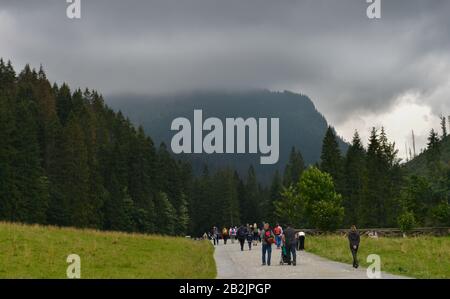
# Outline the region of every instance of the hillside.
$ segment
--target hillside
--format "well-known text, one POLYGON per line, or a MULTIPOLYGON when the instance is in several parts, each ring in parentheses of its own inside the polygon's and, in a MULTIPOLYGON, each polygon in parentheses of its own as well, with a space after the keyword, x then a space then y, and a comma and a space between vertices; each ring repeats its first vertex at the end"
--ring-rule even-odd
MULTIPOLYGON (((405 168, 408 174, 412 174, 422 176, 428 176, 428 162, 430 155, 430 151, 425 151, 419 155, 415 158, 405 164, 405 168)), ((443 164, 450 166, 450 136, 447 136, 446 138, 439 142, 440 159, 443 164)))
MULTIPOLYGON (((198 173, 202 170, 205 162, 212 169, 228 166, 236 169, 244 177, 250 164, 254 165, 259 179, 266 182, 270 180, 276 169, 283 170, 293 146, 300 150, 306 163, 311 164, 318 162, 320 158, 322 143, 328 124, 323 115, 318 112, 313 103, 307 96, 290 92, 272 92, 265 90, 237 92, 196 92, 179 95, 163 96, 151 96, 119 95, 107 97, 108 104, 114 108, 121 111, 135 123, 143 126, 147 134, 151 136, 156 144, 164 141, 168 146, 174 133, 170 129, 171 122, 178 117, 185 117, 193 121, 193 109, 202 109, 204 117, 217 117, 223 120, 227 117, 242 117, 269 118, 274 117, 280 119, 280 159, 276 165, 259 165, 259 155, 239 154, 241 155, 204 154, 188 155, 193 162, 194 171, 198 173)), ((339 138, 340 147, 344 152, 348 145, 339 138)))
POLYGON ((92 230, 80 230, 69 228, 60 229, 55 227, 33 226, 5 223, 0 223, 0 243, 2 247, 0 251, 0 278, 66 278, 66 270, 69 265, 66 261, 69 254, 79 254, 81 261, 81 278, 199 278, 213 278, 217 275, 213 256, 213 247, 207 241, 195 241, 188 239, 153 235, 129 234, 114 232, 103 232, 92 230))

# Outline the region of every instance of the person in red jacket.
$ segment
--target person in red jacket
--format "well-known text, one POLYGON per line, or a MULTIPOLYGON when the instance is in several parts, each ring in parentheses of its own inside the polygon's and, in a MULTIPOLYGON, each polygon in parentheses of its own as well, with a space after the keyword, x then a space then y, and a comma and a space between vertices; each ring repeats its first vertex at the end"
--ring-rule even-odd
POLYGON ((277 248, 278 249, 280 249, 281 245, 283 230, 281 226, 277 223, 274 229, 273 228, 273 232, 275 236, 275 240, 277 248))

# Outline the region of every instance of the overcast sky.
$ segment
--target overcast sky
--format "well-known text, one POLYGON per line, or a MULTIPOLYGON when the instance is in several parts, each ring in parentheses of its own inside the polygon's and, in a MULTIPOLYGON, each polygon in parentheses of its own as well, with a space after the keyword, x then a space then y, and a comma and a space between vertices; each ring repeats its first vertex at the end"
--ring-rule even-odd
POLYGON ((307 94, 340 134, 349 140, 357 128, 365 139, 370 127, 384 125, 389 135, 396 140, 402 156, 405 152, 405 142, 410 142, 411 129, 415 130, 419 145, 423 147, 430 127, 439 128, 438 115, 450 113, 450 0, 382 0, 382 19, 370 21, 366 16, 367 5, 365 0, 129 0, 81 0, 82 20, 69 20, 66 16, 66 0, 0 0, 0 56, 13 61, 16 69, 21 69, 26 62, 35 66, 44 65, 50 80, 68 82, 71 86, 96 88, 105 95, 130 92, 148 94, 200 89, 224 89, 266 88, 274 90, 290 90, 307 94))

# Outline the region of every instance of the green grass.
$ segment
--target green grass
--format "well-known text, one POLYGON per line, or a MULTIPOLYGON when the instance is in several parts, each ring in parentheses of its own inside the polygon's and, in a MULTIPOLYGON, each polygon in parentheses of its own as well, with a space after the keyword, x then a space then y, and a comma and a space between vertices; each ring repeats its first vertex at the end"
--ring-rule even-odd
MULTIPOLYGON (((370 254, 378 254, 381 259, 381 270, 389 273, 418 278, 450 278, 450 237, 438 237, 425 236, 421 237, 397 238, 382 238, 374 239, 365 237, 361 237, 361 242, 358 254, 360 265, 367 267, 366 257, 370 254)), ((308 251, 332 260, 352 264, 352 259, 347 239, 345 236, 329 235, 327 236, 307 237, 305 247, 308 251)))
POLYGON ((66 270, 68 266, 66 259, 69 254, 78 254, 81 259, 81 278, 214 278, 216 274, 216 268, 213 256, 214 248, 208 241, 198 241, 182 238, 152 235, 130 234, 115 232, 103 232, 92 230, 81 230, 75 229, 0 223, 0 278, 66 278, 66 270))

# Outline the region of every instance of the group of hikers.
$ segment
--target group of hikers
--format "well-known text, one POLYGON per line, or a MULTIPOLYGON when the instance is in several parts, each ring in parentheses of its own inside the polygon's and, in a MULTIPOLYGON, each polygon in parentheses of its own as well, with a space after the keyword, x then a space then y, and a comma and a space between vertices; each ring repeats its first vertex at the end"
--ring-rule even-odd
MULTIPOLYGON (((287 224, 285 230, 278 222, 273 228, 267 223, 263 223, 259 226, 255 223, 252 225, 248 224, 238 226, 224 227, 220 230, 218 227, 214 226, 209 233, 204 233, 203 238, 212 240, 215 246, 219 245, 221 238, 226 246, 228 240, 231 240, 231 243, 239 242, 241 251, 243 251, 247 242, 248 250, 252 250, 252 246, 262 245, 262 265, 271 266, 272 245, 275 245, 277 249, 281 250, 280 264, 286 264, 296 266, 297 262, 297 251, 303 251, 305 248, 305 233, 301 231, 297 232, 291 224, 287 224)), ((358 268, 357 252, 359 247, 360 240, 360 236, 354 224, 348 234, 349 244, 353 259, 353 267, 358 268)))
POLYGON ((280 224, 276 224, 273 228, 267 223, 262 223, 260 227, 255 223, 252 225, 248 224, 246 225, 236 226, 227 228, 225 227, 219 230, 215 225, 208 234, 204 233, 204 237, 213 240, 214 245, 218 245, 221 238, 225 245, 230 238, 231 243, 239 242, 241 251, 244 251, 245 245, 247 242, 248 250, 252 250, 252 246, 262 245, 262 265, 271 265, 272 247, 273 243, 276 247, 276 248, 282 250, 282 258, 279 263, 285 263, 296 266, 296 254, 297 250, 304 250, 305 240, 305 232, 298 232, 289 224, 284 230, 280 224))

